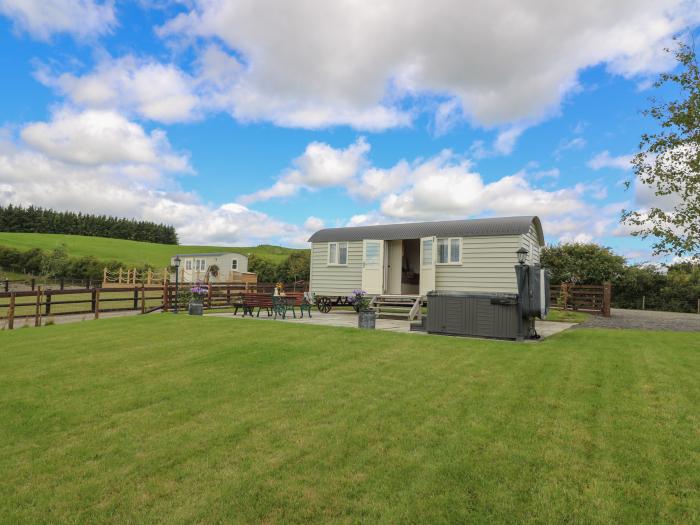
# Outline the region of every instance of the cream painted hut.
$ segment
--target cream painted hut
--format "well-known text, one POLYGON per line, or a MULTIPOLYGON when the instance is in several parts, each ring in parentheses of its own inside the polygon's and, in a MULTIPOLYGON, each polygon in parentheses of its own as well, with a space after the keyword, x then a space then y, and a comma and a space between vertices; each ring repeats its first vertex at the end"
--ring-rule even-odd
POLYGON ((175 257, 180 257, 180 270, 179 281, 185 283, 193 283, 198 281, 207 282, 256 282, 255 274, 248 273, 248 256, 234 252, 221 252, 219 253, 201 253, 179 254, 171 258, 171 265, 175 264, 175 257))
POLYGON ((540 251, 545 243, 540 219, 536 216, 514 217, 414 223, 324 229, 313 234, 309 240, 312 244, 310 286, 310 291, 319 296, 339 297, 348 295, 353 289, 361 289, 372 295, 408 296, 423 299, 429 291, 499 292, 518 293, 514 264, 518 263, 516 251, 524 247, 528 252, 527 264, 539 264, 540 251))

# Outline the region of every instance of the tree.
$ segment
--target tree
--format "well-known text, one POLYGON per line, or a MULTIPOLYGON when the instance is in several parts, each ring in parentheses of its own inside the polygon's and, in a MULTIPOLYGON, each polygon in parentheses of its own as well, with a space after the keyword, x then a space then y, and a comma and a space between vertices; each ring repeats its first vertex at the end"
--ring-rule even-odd
POLYGON ((250 272, 256 273, 258 282, 263 283, 268 283, 277 282, 280 276, 279 266, 272 262, 266 259, 264 259, 254 254, 250 254, 248 262, 248 268, 250 272))
POLYGON ((41 264, 41 275, 47 277, 53 278, 60 277, 65 277, 70 263, 67 249, 65 245, 62 244, 43 256, 41 264))
POLYGON ((610 248, 600 246, 593 243, 588 244, 580 243, 566 243, 558 245, 551 245, 543 249, 540 259, 543 266, 551 271, 551 283, 598 284, 617 279, 625 270, 625 257, 615 255, 610 248))
POLYGON ((280 266, 280 271, 281 277, 285 282, 304 281, 308 281, 310 274, 310 250, 304 250, 302 251, 294 252, 287 257, 280 266))
POLYGON ((654 87, 676 90, 678 99, 662 102, 652 97, 651 107, 642 113, 654 119, 660 127, 659 132, 642 135, 639 149, 632 162, 638 183, 651 188, 659 199, 659 204, 644 210, 623 210, 621 222, 634 228, 634 234, 646 238, 650 236, 656 239, 653 245, 655 254, 667 254, 700 256, 700 72, 694 47, 680 42, 674 53, 680 67, 679 71, 660 75, 654 87))

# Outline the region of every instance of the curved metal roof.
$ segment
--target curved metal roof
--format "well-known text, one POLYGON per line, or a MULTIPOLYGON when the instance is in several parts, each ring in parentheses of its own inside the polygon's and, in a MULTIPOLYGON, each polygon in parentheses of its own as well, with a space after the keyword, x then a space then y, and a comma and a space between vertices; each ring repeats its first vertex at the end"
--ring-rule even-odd
POLYGON ((387 240, 414 239, 431 236, 447 237, 451 236, 458 237, 492 236, 507 235, 525 235, 533 224, 536 229, 540 245, 545 245, 541 222, 537 216, 512 217, 428 222, 394 224, 369 226, 334 228, 323 229, 315 233, 309 238, 309 242, 354 241, 368 239, 387 240))

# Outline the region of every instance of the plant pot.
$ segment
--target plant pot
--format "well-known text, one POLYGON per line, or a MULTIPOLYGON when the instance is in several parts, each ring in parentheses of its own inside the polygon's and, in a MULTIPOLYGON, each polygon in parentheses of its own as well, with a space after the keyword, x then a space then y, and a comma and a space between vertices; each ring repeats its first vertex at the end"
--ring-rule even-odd
POLYGON ((202 303, 192 303, 194 302, 188 304, 188 311, 189 315, 203 315, 203 307, 202 303))
POLYGON ((358 312, 358 328, 365 329, 375 329, 376 319, 376 312, 373 310, 362 310, 358 312))

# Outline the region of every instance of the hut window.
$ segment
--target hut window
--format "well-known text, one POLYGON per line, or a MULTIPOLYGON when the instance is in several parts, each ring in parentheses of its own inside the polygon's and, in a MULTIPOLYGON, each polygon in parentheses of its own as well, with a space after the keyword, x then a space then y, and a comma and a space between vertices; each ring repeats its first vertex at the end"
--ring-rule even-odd
POLYGON ((433 241, 434 240, 430 239, 423 240, 423 257, 422 266, 432 266, 433 262, 433 241))
POLYGON ((328 264, 333 265, 347 265, 348 247, 348 242, 332 242, 334 243, 329 243, 328 264))
POLYGON ((461 259, 461 239, 457 238, 451 238, 450 241, 450 263, 459 263, 461 259))
POLYGON ((185 269, 188 270, 192 270, 192 261, 190 260, 186 260, 185 265, 185 269))
POLYGON ((439 238, 437 241, 437 264, 459 264, 461 261, 461 238, 439 238))
POLYGON ((237 270, 238 268, 238 263, 237 259, 233 259, 231 269, 233 270, 237 270))
POLYGON ((365 253, 364 260, 365 264, 370 265, 378 265, 380 261, 381 241, 369 241, 369 240, 365 242, 365 253))

